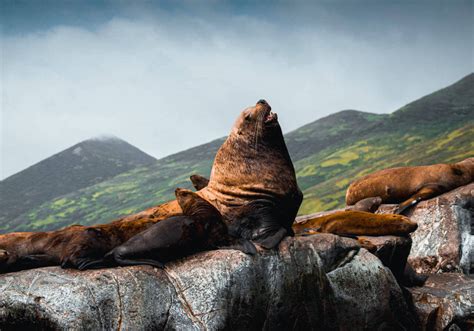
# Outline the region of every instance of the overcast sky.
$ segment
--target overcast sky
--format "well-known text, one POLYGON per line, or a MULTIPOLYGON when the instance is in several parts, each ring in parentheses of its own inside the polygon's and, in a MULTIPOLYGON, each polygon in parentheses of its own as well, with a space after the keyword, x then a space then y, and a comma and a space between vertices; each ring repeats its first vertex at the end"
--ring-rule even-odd
POLYGON ((0 5, 2 30, 1 43, 1 179, 11 175, 80 141, 102 134, 114 134, 158 158, 226 135, 240 110, 262 98, 267 99, 277 113, 285 132, 345 108, 380 113, 391 112, 411 101, 454 82, 473 71, 473 1, 334 1, 314 2, 260 1, 258 5, 242 1, 173 1, 156 3, 124 1, 42 1, 2 0, 0 5))

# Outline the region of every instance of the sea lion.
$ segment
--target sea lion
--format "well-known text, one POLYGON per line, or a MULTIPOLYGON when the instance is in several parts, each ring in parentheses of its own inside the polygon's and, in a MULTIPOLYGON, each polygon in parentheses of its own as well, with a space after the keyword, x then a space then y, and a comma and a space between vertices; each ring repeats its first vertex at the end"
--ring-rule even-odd
POLYGON ((210 180, 206 178, 197 174, 193 174, 195 175, 190 176, 190 179, 193 185, 193 186, 196 190, 200 190, 208 186, 209 181, 210 180))
POLYGON ((308 219, 293 225, 293 231, 298 235, 321 233, 330 233, 345 236, 355 236, 362 235, 373 236, 394 235, 405 236, 417 229, 417 223, 412 221, 407 217, 402 215, 388 214, 376 214, 360 211, 338 211, 336 212, 308 219))
POLYGON ((0 260, 0 272, 7 272, 56 265, 61 265, 65 267, 75 267, 91 259, 96 259, 105 254, 112 249, 153 224, 173 215, 178 215, 182 212, 176 200, 175 200, 150 208, 142 212, 121 218, 111 223, 93 226, 72 225, 59 230, 44 232, 19 232, 0 235, 0 246, 8 255, 7 260, 0 260))
MULTIPOLYGON (((276 114, 272 113, 270 105, 264 100, 259 100, 255 106, 245 109, 238 117, 227 139, 218 151, 212 169, 209 184, 196 193, 218 209, 227 225, 238 221, 243 212, 260 205, 265 201, 267 207, 272 205, 274 218, 270 220, 265 213, 266 221, 255 223, 265 225, 265 231, 258 231, 258 225, 251 231, 242 231, 248 234, 250 239, 263 243, 268 248, 275 247, 284 236, 293 234, 291 227, 302 200, 302 194, 297 185, 295 173, 276 114), (260 200, 260 204, 254 205, 248 204, 255 200, 260 200)), ((134 215, 127 216, 111 223, 73 229, 67 232, 55 231, 44 233, 39 243, 33 243, 34 233, 13 233, 0 236, 0 249, 4 249, 14 257, 36 256, 40 258, 36 265, 43 266, 41 256, 47 256, 48 261, 70 267, 76 267, 91 258, 97 259, 155 223, 183 213, 177 201, 175 200, 134 215), (49 249, 53 245, 55 249, 49 249)), ((16 263, 10 259, 5 263, 0 262, 0 269, 6 264, 11 265, 16 263)), ((258 210, 254 210, 254 219, 259 217, 258 210)), ((233 227, 234 232, 239 232, 239 228, 233 227)), ((35 267, 34 263, 29 267, 35 267)))
POLYGON ((348 206, 344 209, 347 211, 360 211, 369 212, 373 213, 378 209, 382 202, 382 198, 380 197, 371 197, 360 200, 352 206, 348 206))
POLYGON ((291 227, 303 198, 302 193, 297 184, 294 168, 286 146, 278 120, 277 114, 273 113, 269 104, 264 100, 259 100, 254 107, 250 107, 243 111, 235 122, 230 134, 217 153, 212 169, 208 185, 197 193, 217 207, 232 230, 246 239, 252 240, 266 248, 275 248, 286 235, 294 235, 291 227), (245 224, 245 229, 239 228, 245 224))
MULTIPOLYGON (((213 206, 193 192, 178 188, 175 193, 179 204, 183 211, 183 215, 171 217, 153 225, 144 231, 136 235, 123 244, 115 248, 106 255, 105 259, 112 258, 116 264, 123 266, 145 264, 162 268, 165 262, 186 256, 196 252, 221 248, 230 249, 238 249, 250 255, 256 254, 256 248, 250 241, 243 239, 231 238, 228 233, 226 225, 223 221, 220 212, 213 206)), ((92 265, 82 265, 81 270, 92 265)))
POLYGON ((425 166, 403 167, 385 169, 365 176, 357 180, 350 185, 346 193, 346 205, 352 205, 363 199, 371 197, 381 197, 383 203, 395 203, 399 205, 395 213, 399 214, 404 212, 408 208, 418 203, 419 201, 426 200, 461 186, 468 184, 474 181, 474 157, 471 157, 457 163, 451 164, 437 164, 425 166))

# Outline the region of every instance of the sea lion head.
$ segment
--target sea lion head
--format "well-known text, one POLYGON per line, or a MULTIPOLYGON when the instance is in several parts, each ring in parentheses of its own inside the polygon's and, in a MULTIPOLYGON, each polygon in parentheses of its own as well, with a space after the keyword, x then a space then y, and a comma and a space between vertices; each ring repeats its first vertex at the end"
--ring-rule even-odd
POLYGON ((181 188, 177 188, 175 191, 176 198, 182 210, 184 215, 194 217, 211 219, 212 218, 216 218, 221 219, 221 215, 219 211, 212 205, 207 201, 201 197, 197 194, 189 190, 181 188))
POLYGON ((461 168, 461 175, 463 172, 471 179, 468 181, 474 181, 474 157, 470 157, 470 158, 465 159, 455 164, 460 170, 461 168))
POLYGON ((243 110, 235 122, 231 132, 232 137, 247 140, 256 144, 261 142, 263 143, 271 141, 275 134, 281 134, 281 129, 278 120, 277 114, 271 111, 271 106, 264 100, 262 99, 257 102, 255 106, 249 107, 243 110))
POLYGON ((8 251, 1 249, 0 250, 0 263, 2 263, 8 261, 9 255, 8 251))

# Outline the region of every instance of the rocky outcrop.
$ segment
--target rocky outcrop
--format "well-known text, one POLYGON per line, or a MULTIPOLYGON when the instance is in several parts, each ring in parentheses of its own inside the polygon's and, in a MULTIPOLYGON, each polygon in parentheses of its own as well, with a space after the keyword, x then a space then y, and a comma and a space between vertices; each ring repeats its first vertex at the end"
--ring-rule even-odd
MULTIPOLYGON (((422 273, 457 272, 470 273, 474 263, 474 238, 473 234, 474 214, 474 183, 472 183, 441 195, 435 198, 423 201, 407 212, 407 216, 418 223, 418 229, 411 235, 413 242, 412 247, 408 261, 417 272, 422 273)), ((388 213, 392 212, 397 207, 393 205, 382 205, 377 212, 388 213)))
POLYGON ((397 280, 402 280, 404 275, 407 258, 410 252, 412 241, 409 237, 385 236, 374 237, 366 236, 360 236, 359 238, 373 245, 373 247, 370 252, 379 258, 383 264, 391 270, 397 280))
POLYGON ((415 307, 420 320, 422 330, 474 330, 474 279, 459 273, 445 273, 441 274, 431 275, 423 287, 413 288, 410 289, 415 307))
POLYGON ((372 329, 381 327, 413 329, 416 321, 392 273, 373 255, 358 246, 355 240, 326 234, 305 237, 287 238, 281 243, 278 251, 261 251, 255 256, 249 256, 237 251, 223 250, 200 253, 188 258, 168 264, 164 270, 145 266, 107 269, 81 272, 53 267, 0 275, 0 330, 34 328, 75 330, 80 329, 212 329, 372 329))
MULTIPOLYGON (((360 247, 358 241, 329 234, 319 234, 306 237, 286 238, 280 245, 278 251, 260 250, 256 256, 249 256, 237 251, 223 250, 200 253, 188 258, 170 263, 162 270, 146 266, 106 269, 81 272, 53 267, 0 275, 0 330, 19 329, 194 329, 198 330, 207 329, 380 329, 468 330, 474 328, 474 280, 460 273, 469 273, 474 257, 471 230, 474 206, 474 183, 418 204, 407 214, 420 225, 410 238, 389 236, 379 237, 361 237, 372 253, 360 247), (423 287, 414 287, 407 292, 400 288, 396 280, 402 278, 404 262, 410 251, 409 261, 418 272, 437 273, 449 271, 458 273, 432 275, 423 287)), ((377 212, 386 213, 394 210, 394 205, 382 205, 377 212)))

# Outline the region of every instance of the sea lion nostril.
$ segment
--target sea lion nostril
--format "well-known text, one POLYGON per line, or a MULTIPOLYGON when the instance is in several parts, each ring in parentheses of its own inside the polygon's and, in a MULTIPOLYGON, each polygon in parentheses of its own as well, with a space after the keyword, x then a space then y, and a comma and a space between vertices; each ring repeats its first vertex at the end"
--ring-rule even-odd
POLYGON ((265 101, 267 100, 261 99, 256 103, 259 104, 267 105, 269 104, 265 101))

